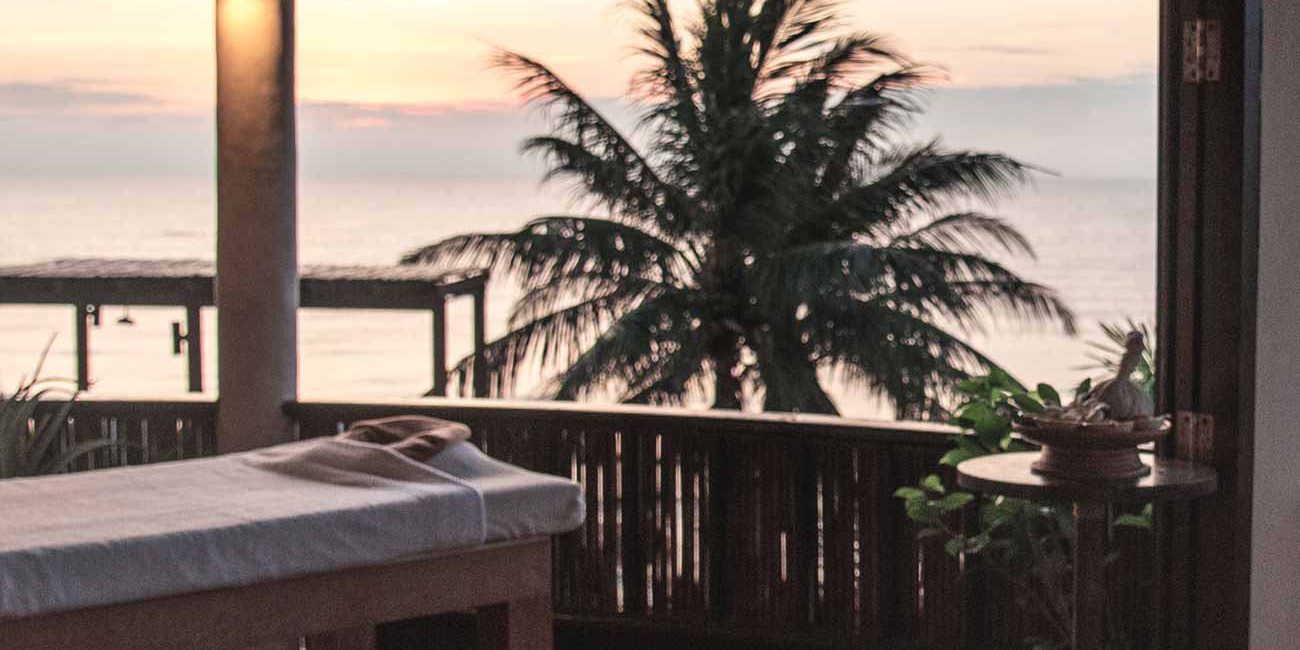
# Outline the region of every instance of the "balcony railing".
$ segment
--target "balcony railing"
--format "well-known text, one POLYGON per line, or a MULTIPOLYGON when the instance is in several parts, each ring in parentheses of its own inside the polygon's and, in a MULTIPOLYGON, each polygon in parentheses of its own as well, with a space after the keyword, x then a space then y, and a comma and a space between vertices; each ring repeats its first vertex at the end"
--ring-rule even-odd
MULTIPOLYGON (((724 640, 731 647, 1015 647, 1040 623, 1013 603, 1011 588, 995 576, 965 570, 961 562, 944 554, 940 540, 917 540, 917 527, 906 518, 892 491, 937 470, 937 460, 955 431, 934 425, 871 422, 816 416, 763 415, 548 403, 425 399, 376 403, 304 401, 289 406, 304 437, 334 434, 354 420, 414 412, 466 422, 486 453, 529 469, 574 478, 587 493, 587 525, 555 541, 554 601, 561 639, 586 647, 652 647, 651 638, 697 647, 724 640)), ((79 402, 71 417, 78 438, 109 436, 138 445, 123 456, 101 451, 87 466, 204 455, 213 451, 214 405, 210 402, 94 401, 79 402)), ((1151 580, 1143 558, 1153 550, 1140 533, 1124 544, 1131 552, 1114 565, 1116 622, 1133 630, 1146 612, 1151 580)))

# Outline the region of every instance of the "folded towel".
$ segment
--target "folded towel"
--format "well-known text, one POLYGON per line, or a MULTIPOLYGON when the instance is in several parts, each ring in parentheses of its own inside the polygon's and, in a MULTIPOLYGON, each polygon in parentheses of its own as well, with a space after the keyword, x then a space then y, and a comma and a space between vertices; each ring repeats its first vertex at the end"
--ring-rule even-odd
POLYGON ((452 444, 466 440, 471 436, 469 428, 461 423, 424 416, 396 416, 355 422, 347 431, 336 436, 341 439, 356 440, 382 445, 420 462, 426 462, 452 444))

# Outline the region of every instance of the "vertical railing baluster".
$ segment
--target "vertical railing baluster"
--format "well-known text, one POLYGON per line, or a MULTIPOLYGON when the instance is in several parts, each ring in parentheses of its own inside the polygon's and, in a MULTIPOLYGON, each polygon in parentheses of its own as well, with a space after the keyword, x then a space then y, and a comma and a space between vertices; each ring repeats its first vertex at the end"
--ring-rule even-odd
POLYGON ((646 576, 645 567, 647 563, 643 541, 644 536, 643 481, 645 470, 643 450, 647 436, 643 430, 625 428, 622 441, 622 501, 620 505, 622 512, 623 589, 624 593, 625 612, 635 615, 646 614, 646 576))
POLYGON ((733 505, 735 477, 735 457, 729 440, 719 435, 716 443, 710 475, 710 605, 709 619, 722 622, 731 618, 734 604, 735 574, 733 559, 738 541, 731 529, 730 512, 733 505))
POLYGON ((799 445, 797 452, 794 527, 791 554, 792 560, 792 582, 795 586, 795 605, 800 618, 799 623, 806 628, 815 625, 814 608, 816 589, 816 569, 818 540, 817 492, 818 470, 816 459, 816 449, 810 444, 799 445))

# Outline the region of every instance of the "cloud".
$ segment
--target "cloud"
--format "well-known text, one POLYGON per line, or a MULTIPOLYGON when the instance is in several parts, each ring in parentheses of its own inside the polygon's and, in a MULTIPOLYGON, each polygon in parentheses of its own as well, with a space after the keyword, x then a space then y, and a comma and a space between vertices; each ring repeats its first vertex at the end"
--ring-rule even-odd
POLYGON ((0 83, 0 114, 21 115, 121 112, 143 109, 160 109, 166 104, 161 99, 143 94, 95 89, 88 82, 66 81, 45 83, 27 82, 14 82, 0 83))

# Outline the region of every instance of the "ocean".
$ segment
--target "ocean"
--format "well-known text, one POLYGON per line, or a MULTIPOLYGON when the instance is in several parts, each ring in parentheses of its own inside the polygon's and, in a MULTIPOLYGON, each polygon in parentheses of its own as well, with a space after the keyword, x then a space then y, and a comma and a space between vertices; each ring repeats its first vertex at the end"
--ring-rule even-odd
MULTIPOLYGON (((994 322, 968 339, 1024 382, 1071 386, 1088 373, 1088 341, 1100 340, 1097 322, 1130 318, 1149 321, 1154 317, 1156 197, 1154 180, 1046 177, 996 209, 1023 230, 1037 251, 1037 259, 1014 259, 1007 262, 1024 276, 1057 289, 1077 314, 1081 335, 1069 338, 1057 329, 994 322)), ((0 265, 66 257, 211 258, 214 249, 215 199, 212 177, 200 173, 143 173, 110 175, 79 173, 57 175, 0 174, 0 222, 6 233, 0 245, 0 265)), ((461 232, 513 229, 533 216, 571 210, 565 192, 520 177, 486 181, 374 175, 351 177, 303 177, 300 190, 300 259, 305 263, 392 264, 407 250, 461 232)), ((419 396, 431 385, 430 316, 424 313, 304 310, 300 320, 300 393, 307 397, 343 397, 356 400, 419 396)), ((131 325, 117 323, 127 312, 107 305, 101 326, 91 332, 93 395, 164 396, 184 393, 185 358, 171 355, 171 322, 185 318, 182 309, 130 309, 131 325)), ((9 388, 31 369, 49 337, 56 337, 44 375, 70 377, 74 372, 71 308, 1 305, 0 310, 0 386, 9 388)), ((449 312, 449 341, 453 358, 469 352, 470 310, 467 300, 454 302, 449 312)), ((489 287, 488 335, 502 334, 515 290, 501 282, 489 287)), ((879 418, 888 413, 851 386, 833 390, 844 414, 879 418)), ((205 310, 205 385, 215 387, 214 312, 205 310)), ((526 381, 518 396, 533 396, 526 381)))

